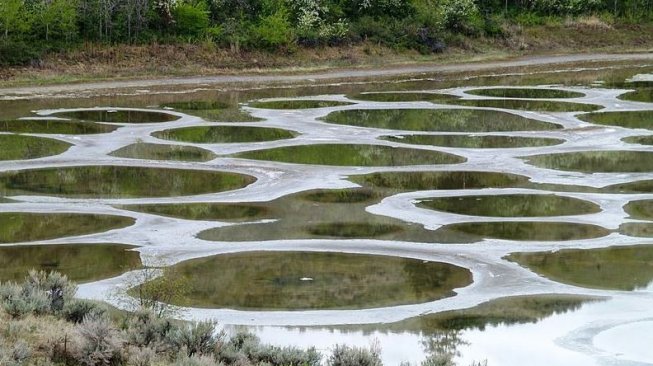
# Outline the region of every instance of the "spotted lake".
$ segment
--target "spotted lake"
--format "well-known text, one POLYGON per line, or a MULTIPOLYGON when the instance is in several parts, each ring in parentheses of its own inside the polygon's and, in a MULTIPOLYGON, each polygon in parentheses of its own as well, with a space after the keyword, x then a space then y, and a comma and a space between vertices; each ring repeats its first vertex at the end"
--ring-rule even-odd
POLYGON ((165 274, 186 277, 189 291, 172 303, 181 319, 215 319, 229 331, 244 326, 271 344, 328 347, 340 342, 362 346, 379 343, 385 364, 417 363, 434 353, 449 353, 461 365, 487 360, 489 365, 653 365, 653 151, 653 66, 640 62, 598 62, 547 67, 524 67, 481 73, 425 75, 388 79, 343 80, 332 84, 219 88, 208 85, 178 88, 125 89, 115 93, 41 95, 29 98, 5 95, 0 103, 0 281, 17 280, 29 267, 61 271, 80 283, 78 296, 106 301, 126 309, 132 304, 128 288, 147 267, 174 267, 165 274))

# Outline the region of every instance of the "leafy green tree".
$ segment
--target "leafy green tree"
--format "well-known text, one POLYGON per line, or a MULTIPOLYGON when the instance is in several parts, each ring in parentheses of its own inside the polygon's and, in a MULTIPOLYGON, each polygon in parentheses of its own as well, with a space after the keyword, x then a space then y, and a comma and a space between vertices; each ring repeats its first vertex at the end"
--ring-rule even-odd
POLYGON ((294 40, 292 27, 287 17, 287 12, 283 9, 281 9, 268 16, 262 18, 257 26, 255 26, 253 32, 258 46, 264 48, 271 50, 277 50, 281 48, 288 47, 294 40))
POLYGON ((80 27, 79 33, 86 39, 92 39, 104 41, 109 41, 111 39, 115 25, 115 16, 119 8, 119 4, 118 0, 79 0, 78 14, 80 27))
POLYGON ((191 37, 197 37, 206 31, 209 26, 209 13, 204 3, 193 4, 189 3, 178 3, 175 7, 172 14, 174 19, 176 32, 181 35, 191 37))
POLYGON ((139 39, 141 35, 148 27, 152 22, 155 15, 152 8, 152 4, 151 0, 123 0, 120 11, 124 21, 122 38, 132 42, 139 39))
POLYGON ((42 0, 34 4, 32 11, 35 20, 34 24, 40 39, 42 35, 47 42, 54 36, 54 38, 63 38, 70 39, 77 34, 77 14, 78 0, 42 0))
POLYGON ((474 0, 447 0, 442 3, 442 17, 445 28, 451 31, 467 34, 474 34, 478 29, 479 24, 481 21, 480 12, 474 0))
POLYGON ((11 35, 9 33, 22 34, 29 30, 30 26, 30 19, 27 12, 25 10, 25 5, 24 0, 0 0, 0 26, 3 30, 3 36, 6 40, 11 35))

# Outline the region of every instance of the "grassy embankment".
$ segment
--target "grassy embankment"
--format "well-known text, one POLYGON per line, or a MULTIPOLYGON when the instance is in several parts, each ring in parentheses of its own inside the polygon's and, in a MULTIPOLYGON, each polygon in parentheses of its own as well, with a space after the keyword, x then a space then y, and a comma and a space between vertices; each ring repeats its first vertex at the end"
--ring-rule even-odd
POLYGON ((16 66, 0 68, 0 87, 70 83, 111 80, 146 79, 203 75, 279 73, 297 73, 338 68, 378 68, 401 65, 414 65, 424 63, 450 64, 464 62, 502 60, 521 56, 602 52, 622 53, 627 52, 644 52, 653 50, 653 23, 631 24, 609 24, 595 17, 587 17, 571 20, 558 20, 542 25, 525 26, 507 23, 503 25, 504 37, 471 37, 461 36, 450 39, 443 53, 422 54, 414 50, 392 48, 370 42, 310 48, 300 47, 286 53, 250 50, 233 51, 208 42, 171 44, 125 45, 108 45, 96 43, 86 43, 66 51, 46 54, 37 64, 28 66, 16 66))

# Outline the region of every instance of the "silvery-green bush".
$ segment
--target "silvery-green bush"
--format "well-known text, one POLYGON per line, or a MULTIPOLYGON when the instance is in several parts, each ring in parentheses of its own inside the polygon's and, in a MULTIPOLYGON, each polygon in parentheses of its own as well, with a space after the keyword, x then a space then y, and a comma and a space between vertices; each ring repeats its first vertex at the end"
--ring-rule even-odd
POLYGON ((336 345, 327 361, 327 366, 382 366, 382 362, 380 356, 380 351, 372 347, 368 349, 360 347, 343 345, 336 345))

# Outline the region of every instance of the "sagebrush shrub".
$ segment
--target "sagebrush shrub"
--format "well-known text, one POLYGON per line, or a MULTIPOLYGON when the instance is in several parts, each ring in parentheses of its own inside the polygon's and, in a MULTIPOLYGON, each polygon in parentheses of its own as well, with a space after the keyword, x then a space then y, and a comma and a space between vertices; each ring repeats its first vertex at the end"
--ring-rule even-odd
POLYGON ((128 358, 127 365, 130 366, 151 366, 156 361, 157 357, 156 351, 151 348, 147 347, 136 347, 132 346, 127 349, 128 358))
POLYGON ((46 314, 50 309, 51 301, 48 295, 43 291, 37 288, 23 286, 12 283, 7 283, 0 286, 0 301, 5 312, 14 318, 18 318, 30 314, 46 314))
POLYGON ((343 345, 336 345, 327 361, 327 366, 382 366, 382 360, 381 362, 379 351, 373 348, 368 349, 366 348, 343 345))
POLYGON ((123 357, 121 351, 123 348, 123 342, 118 331, 114 328, 109 319, 103 316, 87 316, 82 323, 78 325, 77 331, 82 340, 81 345, 77 359, 82 365, 91 366, 106 366, 120 364, 123 357))
POLYGON ((64 319, 70 322, 77 323, 81 323, 85 318, 89 316, 93 316, 97 317, 102 316, 106 313, 106 308, 102 306, 95 302, 87 300, 77 299, 72 301, 67 302, 62 310, 62 315, 64 319))
POLYGON ((182 353, 175 361, 172 366, 222 366, 222 364, 215 361, 212 357, 204 355, 197 355, 189 356, 186 354, 182 353))
POLYGON ((134 313, 129 319, 126 325, 126 330, 127 342, 131 345, 138 347, 149 347, 160 353, 175 353, 179 352, 179 346, 173 336, 178 327, 169 319, 157 316, 153 311, 147 309, 143 309, 134 313))
POLYGON ((218 343, 222 337, 222 333, 218 334, 215 322, 208 321, 204 322, 199 322, 180 327, 170 332, 169 340, 179 348, 177 349, 185 349, 188 356, 213 354, 217 347, 218 343))

